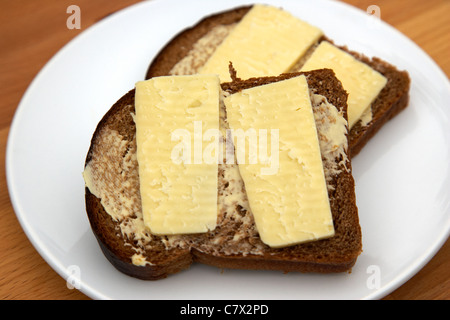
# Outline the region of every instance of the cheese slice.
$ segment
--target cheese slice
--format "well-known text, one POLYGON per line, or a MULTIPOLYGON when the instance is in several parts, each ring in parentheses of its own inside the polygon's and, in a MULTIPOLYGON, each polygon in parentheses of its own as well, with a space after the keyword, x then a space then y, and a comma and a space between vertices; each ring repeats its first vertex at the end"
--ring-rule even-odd
POLYGON ((159 77, 137 83, 135 93, 137 158, 139 166, 140 190, 144 222, 153 234, 182 234, 206 232, 215 228, 217 220, 217 196, 218 162, 218 151, 219 107, 219 97, 220 87, 217 75, 196 75, 194 76, 175 76, 159 77), (203 141, 204 136, 213 137, 212 142, 203 141))
MULTIPOLYGON (((334 236, 334 230, 321 156, 318 137, 307 84, 305 76, 298 76, 291 79, 247 89, 229 96, 224 99, 227 110, 227 116, 234 138, 239 129, 245 133, 258 132, 258 154, 256 164, 254 154, 247 154, 239 163, 239 169, 244 182, 250 206, 258 231, 263 242, 272 247, 282 247, 334 236), (270 148, 260 141, 268 140, 269 132, 279 132, 270 136, 270 148), (266 171, 274 166, 274 161, 278 170, 266 171), (266 150, 271 150, 269 159, 265 156, 270 152, 266 150), (268 130, 266 137, 261 134, 268 130), (271 148, 274 144, 279 148, 271 148)), ((243 146, 235 140, 236 153, 242 148, 250 151, 255 150, 254 146, 243 146)))
POLYGON ((289 13, 276 7, 264 5, 254 5, 219 46, 200 71, 200 73, 218 73, 222 82, 230 81, 228 65, 231 60, 239 77, 245 79, 253 77, 278 75, 289 70, 297 61, 323 34, 321 30, 293 16, 289 13))
POLYGON ((348 120, 350 128, 359 120, 386 84, 387 80, 383 75, 376 71, 366 64, 361 62, 348 53, 340 49, 326 41, 322 41, 302 67, 301 71, 307 71, 324 68, 328 68, 333 70, 345 89, 348 93, 348 120))

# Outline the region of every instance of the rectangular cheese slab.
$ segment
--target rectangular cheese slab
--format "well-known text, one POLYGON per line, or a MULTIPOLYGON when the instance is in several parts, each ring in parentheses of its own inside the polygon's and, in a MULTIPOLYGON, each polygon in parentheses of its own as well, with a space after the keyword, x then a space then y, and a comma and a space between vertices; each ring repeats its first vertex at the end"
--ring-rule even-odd
POLYGON ((181 234, 206 232, 215 228, 217 219, 218 144, 219 114, 219 97, 220 87, 217 75, 195 75, 193 76, 176 76, 158 77, 136 83, 135 93, 137 158, 139 167, 140 190, 144 222, 153 234, 181 234), (208 141, 202 141, 208 132, 213 134, 208 135, 208 141))
POLYGON ((345 89, 348 93, 348 120, 350 128, 357 122, 375 99, 386 84, 387 80, 384 76, 370 67, 366 64, 356 59, 351 55, 326 41, 322 41, 302 67, 301 71, 308 71, 317 69, 328 68, 333 70, 345 89))
POLYGON ((251 210, 262 241, 272 247, 283 247, 334 236, 334 229, 318 138, 307 82, 304 76, 293 78, 244 90, 226 97, 224 101, 227 111, 227 118, 233 133, 241 129, 244 133, 259 132, 257 148, 240 144, 235 140, 236 154, 244 147, 247 151, 258 149, 258 155, 246 155, 239 164, 239 169, 244 182, 251 210), (260 143, 265 140, 269 141, 267 147, 260 143), (274 167, 274 161, 278 170, 266 170, 274 167), (278 136, 270 134, 268 132, 278 132, 278 136), (267 130, 266 136, 262 135, 262 130, 267 130), (273 145, 279 146, 274 151, 273 145))
POLYGON ((254 5, 219 46, 200 71, 200 73, 218 73, 222 82, 230 81, 228 66, 230 60, 237 71, 237 76, 243 79, 253 77, 278 75, 289 70, 322 35, 321 30, 293 16, 289 13, 276 7, 264 5, 254 5))

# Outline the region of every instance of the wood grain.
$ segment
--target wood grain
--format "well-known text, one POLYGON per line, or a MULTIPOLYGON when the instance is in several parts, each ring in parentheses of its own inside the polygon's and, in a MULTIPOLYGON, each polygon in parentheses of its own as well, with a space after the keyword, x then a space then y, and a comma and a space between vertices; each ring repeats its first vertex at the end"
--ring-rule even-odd
MULTIPOLYGON (((0 1, 0 94, 0 150, 2 154, 0 166, 5 169, 5 152, 9 128, 16 109, 24 92, 38 72, 53 55, 67 43, 85 29, 113 12, 138 2, 137 0, 118 0, 114 1, 100 0, 55 1, 51 0, 16 0, 14 1, 0 1), (82 10, 81 30, 69 30, 66 26, 67 15, 66 10, 70 4, 77 4, 82 10)), ((42 258, 33 247, 23 231, 14 213, 8 194, 5 170, 0 171, 0 212, 1 216, 0 233, 2 237, 0 244, 0 299, 90 299, 75 289, 69 289, 65 282, 42 258)), ((365 11, 371 5, 377 5, 381 10, 381 18, 396 28, 415 42, 436 61, 449 78, 450 71, 450 24, 447 19, 450 14, 450 1, 446 0, 346 0, 346 2, 365 11)), ((411 279, 383 299, 390 300, 450 299, 450 244, 448 240, 429 263, 411 279)))

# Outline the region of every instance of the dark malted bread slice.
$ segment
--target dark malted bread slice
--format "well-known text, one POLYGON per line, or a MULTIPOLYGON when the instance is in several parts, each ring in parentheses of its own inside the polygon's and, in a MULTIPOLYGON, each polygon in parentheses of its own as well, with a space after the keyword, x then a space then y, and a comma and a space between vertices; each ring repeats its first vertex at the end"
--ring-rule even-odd
MULTIPOLYGON (((183 31, 171 40, 167 44, 157 55, 151 63, 147 71, 146 78, 174 74, 188 74, 197 72, 214 49, 220 44, 234 24, 240 21, 251 8, 251 6, 246 6, 233 9, 206 17, 193 26, 183 31), (194 55, 192 61, 187 61, 190 66, 181 68, 176 65, 190 53, 192 49, 201 50, 201 47, 210 47, 206 50, 199 53, 207 56, 199 58, 199 54, 194 55), (214 35, 210 32, 215 28, 219 31, 214 35)), ((366 144, 386 122, 408 106, 409 98, 410 77, 406 71, 400 71, 394 66, 378 58, 369 58, 360 53, 349 50, 346 46, 335 45, 351 54, 357 59, 365 63, 386 77, 388 81, 386 85, 372 104, 372 119, 368 122, 358 121, 351 129, 349 136, 349 143, 351 156, 357 155, 366 144)), ((301 69, 303 58, 288 72, 295 72, 301 69)), ((334 42, 324 36, 318 42, 325 41, 334 42)), ((315 46, 305 56, 309 55, 315 46)))
MULTIPOLYGON (((194 261, 223 268, 256 269, 325 273, 350 271, 362 249, 361 236, 351 166, 346 144, 342 146, 341 152, 329 157, 326 144, 321 147, 335 231, 335 237, 279 249, 270 248, 260 240, 246 196, 245 187, 236 164, 219 164, 218 187, 218 223, 216 229, 204 234, 165 236, 153 236, 143 226, 139 191, 138 164, 136 158, 135 124, 133 120, 134 110, 134 89, 122 97, 109 111, 100 122, 93 136, 86 160, 84 175, 86 183, 86 209, 94 233, 105 256, 121 272, 141 279, 156 280, 188 268, 194 261)), ((222 89, 228 94, 247 88, 285 79, 302 74, 306 76, 315 113, 321 114, 327 107, 339 109, 345 119, 347 94, 331 70, 324 69, 304 73, 286 74, 280 76, 242 80, 235 78, 233 82, 222 84, 222 89)), ((222 104, 221 127, 227 127, 226 112, 222 104)), ((320 121, 326 120, 317 120, 320 135, 320 121)))

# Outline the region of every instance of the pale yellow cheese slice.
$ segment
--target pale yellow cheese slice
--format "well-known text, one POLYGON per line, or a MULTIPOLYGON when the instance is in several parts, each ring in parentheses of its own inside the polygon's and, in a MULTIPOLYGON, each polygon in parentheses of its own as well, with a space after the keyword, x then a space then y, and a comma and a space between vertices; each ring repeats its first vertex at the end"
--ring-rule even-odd
POLYGON ((254 5, 219 46, 200 71, 200 73, 218 73, 222 82, 230 81, 228 65, 231 60, 239 78, 245 79, 253 77, 278 75, 289 70, 297 61, 322 35, 321 30, 295 17, 283 10, 272 6, 262 5, 254 5))
POLYGON ((307 71, 324 68, 328 68, 333 70, 345 89, 348 93, 348 116, 349 128, 351 128, 361 117, 386 84, 387 80, 384 76, 370 67, 366 64, 361 62, 348 53, 340 49, 326 41, 322 41, 318 47, 316 48, 311 56, 302 67, 301 71, 307 71))
POLYGON ((272 247, 282 247, 334 236, 334 230, 317 133, 307 82, 303 75, 291 79, 248 89, 226 97, 224 101, 227 109, 227 116, 235 142, 236 153, 238 157, 239 169, 244 182, 250 206, 258 231, 263 242, 272 247), (243 131, 247 142, 243 147, 237 138, 243 131), (246 154, 239 159, 239 152, 244 150, 246 154), (258 140, 251 138, 256 132, 258 140))
POLYGON ((219 118, 219 97, 220 87, 217 75, 195 75, 193 76, 175 76, 159 77, 137 83, 135 95, 137 156, 139 171, 140 190, 144 222, 153 234, 181 234, 206 232, 215 228, 217 220, 218 140, 219 118), (209 141, 203 141, 207 135, 209 141))

